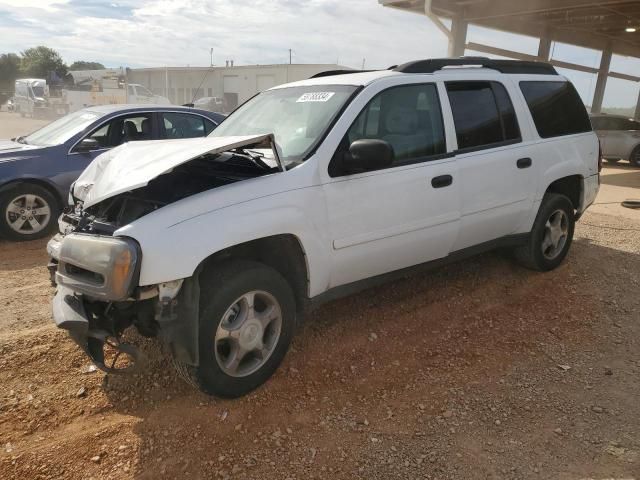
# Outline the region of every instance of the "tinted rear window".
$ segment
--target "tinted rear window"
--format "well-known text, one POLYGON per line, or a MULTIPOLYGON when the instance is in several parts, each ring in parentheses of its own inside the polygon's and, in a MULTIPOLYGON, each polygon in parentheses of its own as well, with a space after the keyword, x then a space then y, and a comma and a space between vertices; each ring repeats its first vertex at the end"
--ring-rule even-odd
POLYGON ((446 86, 455 124, 458 145, 458 149, 479 148, 489 148, 507 141, 511 141, 520 139, 520 134, 512 103, 503 85, 496 82, 468 81, 447 82, 446 86))
POLYGON ((545 138, 574 134, 591 131, 591 126, 587 112, 577 92, 570 82, 562 81, 555 82, 541 81, 524 81, 519 84, 531 112, 534 122, 540 137, 545 138))

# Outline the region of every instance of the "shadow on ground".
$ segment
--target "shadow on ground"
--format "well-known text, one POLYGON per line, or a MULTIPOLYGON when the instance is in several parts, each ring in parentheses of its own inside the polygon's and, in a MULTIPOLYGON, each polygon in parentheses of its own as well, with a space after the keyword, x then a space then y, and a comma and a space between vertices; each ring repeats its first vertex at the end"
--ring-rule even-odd
POLYGON ((264 387, 242 399, 227 401, 206 397, 180 382, 169 369, 167 357, 156 357, 150 370, 137 379, 119 377, 110 381, 106 393, 116 412, 137 418, 133 430, 140 447, 131 466, 137 478, 181 477, 314 478, 409 478, 426 475, 465 478, 523 478, 542 472, 542 478, 561 478, 629 476, 638 471, 640 417, 638 369, 627 360, 640 331, 630 318, 638 302, 613 289, 612 276, 638 286, 640 256, 576 240, 568 262, 555 271, 544 274, 523 270, 494 253, 384 286, 330 304, 312 314, 277 374, 264 387))

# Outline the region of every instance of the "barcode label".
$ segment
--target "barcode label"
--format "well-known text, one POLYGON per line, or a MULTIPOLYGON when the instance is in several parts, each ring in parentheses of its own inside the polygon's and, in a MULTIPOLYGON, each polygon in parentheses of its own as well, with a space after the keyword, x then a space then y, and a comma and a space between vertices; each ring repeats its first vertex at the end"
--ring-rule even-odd
POLYGON ((297 102, 326 102, 333 96, 335 92, 311 92, 309 93, 305 93, 298 98, 297 102))

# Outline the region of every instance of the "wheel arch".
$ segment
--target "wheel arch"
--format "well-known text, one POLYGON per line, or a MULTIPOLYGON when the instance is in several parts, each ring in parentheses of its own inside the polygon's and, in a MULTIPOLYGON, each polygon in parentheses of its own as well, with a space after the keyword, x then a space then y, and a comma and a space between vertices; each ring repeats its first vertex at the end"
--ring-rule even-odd
POLYGON ((56 200, 60 209, 65 208, 65 201, 60 191, 54 184, 47 180, 39 177, 20 177, 8 181, 0 185, 0 195, 20 185, 33 184, 46 189, 56 200))
POLYGON ((306 305, 309 295, 309 267, 306 254, 301 241, 295 234, 278 234, 248 241, 228 247, 214 253, 202 261, 196 270, 202 272, 214 268, 222 262, 236 259, 253 260, 264 264, 278 271, 289 283, 294 293, 298 311, 302 311, 306 305))
POLYGON ((582 195, 584 176, 577 174, 575 175, 571 175, 559 178, 550 183, 546 188, 545 193, 556 193, 564 195, 569 198, 575 210, 580 210, 582 198, 582 195))

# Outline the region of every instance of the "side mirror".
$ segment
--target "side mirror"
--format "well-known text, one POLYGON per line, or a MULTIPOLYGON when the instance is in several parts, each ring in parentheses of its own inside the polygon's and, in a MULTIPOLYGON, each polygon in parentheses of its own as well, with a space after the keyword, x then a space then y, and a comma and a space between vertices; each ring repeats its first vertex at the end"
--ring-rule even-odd
POLYGON ((101 147, 98 141, 94 139, 90 138, 85 138, 75 148, 76 152, 88 152, 94 150, 100 149, 101 147))
POLYGON ((354 141, 350 146, 348 154, 344 155, 343 162, 343 169, 345 174, 357 173, 382 169, 387 168, 391 166, 394 158, 394 152, 392 147, 388 142, 378 139, 362 139, 354 141))

